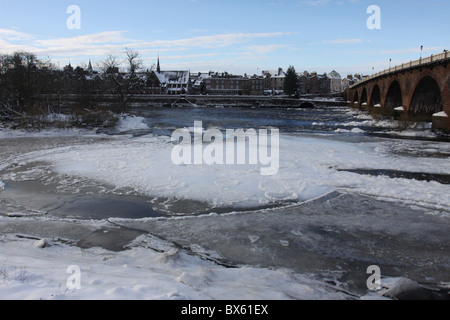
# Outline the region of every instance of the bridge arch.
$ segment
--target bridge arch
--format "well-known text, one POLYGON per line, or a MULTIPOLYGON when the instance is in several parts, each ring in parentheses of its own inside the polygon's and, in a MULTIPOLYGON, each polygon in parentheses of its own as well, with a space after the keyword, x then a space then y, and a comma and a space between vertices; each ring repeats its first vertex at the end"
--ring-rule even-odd
POLYGON ((358 90, 355 90, 353 97, 353 101, 352 99, 353 104, 358 104, 359 102, 359 95, 358 90))
POLYGON ((365 88, 363 88, 363 90, 361 94, 360 102, 360 106, 362 107, 366 106, 364 104, 368 105, 367 104, 368 100, 367 89, 365 88))
POLYGON ((377 83, 373 88, 370 100, 370 107, 374 107, 376 105, 381 104, 381 94, 380 89, 377 83))
POLYGON ((384 105, 385 108, 390 109, 394 109, 398 107, 403 106, 402 90, 401 89, 400 83, 396 80, 394 80, 390 85, 388 90, 387 92, 386 99, 384 105))
POLYGON ((429 120, 433 114, 439 112, 443 110, 442 97, 441 90, 439 85, 433 77, 427 75, 420 80, 414 89, 412 97, 409 106, 409 115, 429 120))
POLYGON ((315 107, 315 106, 312 102, 306 101, 304 102, 302 102, 299 107, 301 108, 308 109, 314 109, 315 107))

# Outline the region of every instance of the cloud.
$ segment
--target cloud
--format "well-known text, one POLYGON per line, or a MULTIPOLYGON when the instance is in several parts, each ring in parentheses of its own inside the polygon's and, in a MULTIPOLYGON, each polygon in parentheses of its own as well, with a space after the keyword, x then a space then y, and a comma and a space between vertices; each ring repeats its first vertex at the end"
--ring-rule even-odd
MULTIPOLYGON (((421 51, 420 47, 415 48, 396 49, 388 50, 370 50, 360 51, 362 50, 348 52, 345 54, 357 54, 378 55, 386 55, 390 54, 394 55, 399 54, 399 55, 404 54, 419 54, 421 51)), ((424 47, 422 51, 424 53, 428 53, 435 54, 443 52, 443 50, 446 48, 442 47, 424 47)))
POLYGON ((187 47, 210 48, 227 47, 236 44, 243 43, 251 41, 255 39, 262 38, 277 37, 294 34, 289 32, 273 32, 269 33, 233 33, 221 34, 205 36, 200 36, 182 39, 172 40, 159 40, 151 42, 144 42, 140 44, 141 46, 156 47, 187 47))
POLYGON ((330 2, 332 0, 303 0, 302 3, 311 6, 316 6, 314 7, 322 6, 330 2))
POLYGON ((165 40, 130 39, 127 31, 108 31, 71 37, 49 38, 39 38, 33 35, 23 33, 10 29, 0 29, 0 53, 11 53, 15 51, 27 51, 35 53, 39 58, 48 57, 55 63, 67 64, 69 56, 73 64, 84 62, 93 58, 93 62, 102 60, 106 53, 111 53, 121 57, 126 47, 131 48, 139 52, 144 63, 148 65, 155 63, 155 57, 163 52, 163 63, 166 70, 170 69, 208 71, 212 68, 217 71, 225 71, 237 73, 257 72, 257 62, 268 57, 271 52, 285 48, 292 50, 289 46, 281 44, 272 44, 262 45, 265 42, 297 33, 291 32, 227 33, 198 36, 194 35, 186 38, 165 40))
POLYGON ((256 55, 262 55, 282 49, 287 47, 287 45, 279 45, 275 44, 273 45, 258 45, 248 46, 245 48, 247 54, 256 55))
POLYGON ((65 47, 72 46, 80 44, 97 44, 116 43, 120 43, 126 41, 130 41, 123 37, 124 31, 107 31, 93 34, 83 35, 75 37, 54 39, 38 40, 34 41, 35 45, 46 47, 65 47))
MULTIPOLYGON (((162 40, 148 41, 126 38, 126 31, 108 31, 97 33, 64 38, 37 39, 33 36, 10 29, 0 29, 0 40, 2 51, 10 52, 19 50, 30 51, 39 55, 48 56, 91 56, 102 55, 106 52, 121 52, 126 47, 144 51, 161 50, 166 50, 179 51, 188 48, 223 48, 238 44, 248 43, 256 39, 271 38, 284 36, 292 34, 288 32, 248 33, 231 33, 201 36, 171 40, 162 40), (22 40, 27 40, 26 44, 22 40)), ((275 50, 278 46, 251 46, 247 48, 261 54, 275 50)))
POLYGON ((133 44, 132 40, 124 38, 124 31, 111 31, 66 38, 44 39, 36 39, 34 35, 27 34, 11 29, 0 29, 0 41, 2 53, 10 53, 16 51, 30 51, 36 54, 48 56, 55 55, 69 55, 73 56, 102 54, 106 51, 113 51, 119 49, 119 47, 123 50, 125 44, 133 44))
POLYGON ((22 41, 29 40, 32 38, 31 35, 12 29, 1 29, 0 27, 0 39, 6 40, 17 41, 22 41))
POLYGON ((329 3, 333 2, 339 5, 342 5, 346 3, 357 4, 361 2, 361 0, 349 0, 345 1, 341 0, 336 1, 330 0, 303 0, 299 3, 301 4, 316 7, 318 7, 326 5, 329 3))
POLYGON ((351 39, 339 39, 325 40, 320 44, 325 44, 340 45, 353 44, 357 44, 361 43, 368 42, 367 40, 358 39, 354 38, 353 39, 349 38, 351 39))

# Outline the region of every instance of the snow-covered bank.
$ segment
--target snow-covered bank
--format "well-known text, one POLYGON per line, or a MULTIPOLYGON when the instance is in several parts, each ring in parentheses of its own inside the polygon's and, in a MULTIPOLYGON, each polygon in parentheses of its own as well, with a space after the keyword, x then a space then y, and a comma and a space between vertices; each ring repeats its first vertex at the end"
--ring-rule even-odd
POLYGON ((58 128, 51 128, 39 130, 34 130, 14 129, 4 128, 0 130, 0 139, 23 138, 37 138, 60 137, 66 137, 81 136, 96 135, 98 130, 94 130, 75 128, 68 128, 64 129, 58 128))
POLYGON ((155 239, 144 236, 136 239, 134 248, 125 252, 115 253, 97 248, 86 250, 58 243, 42 248, 36 245, 36 240, 21 239, 11 236, 1 236, 0 241, 0 299, 5 300, 71 299, 76 300, 127 300, 196 300, 201 299, 240 300, 341 299, 353 298, 352 296, 339 292, 311 277, 299 275, 285 269, 271 270, 249 267, 233 268, 229 269, 198 257, 189 255, 155 239), (79 267, 79 288, 73 286, 72 282, 74 274, 66 272, 71 265, 79 267), (160 253, 146 247, 159 248, 160 253))

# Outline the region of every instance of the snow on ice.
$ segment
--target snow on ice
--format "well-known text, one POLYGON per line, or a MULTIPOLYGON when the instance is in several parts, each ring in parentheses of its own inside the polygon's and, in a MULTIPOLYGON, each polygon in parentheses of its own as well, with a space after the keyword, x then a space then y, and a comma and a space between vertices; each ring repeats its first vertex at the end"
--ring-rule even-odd
POLYGON ((0 240, 0 299, 38 300, 42 299, 69 300, 121 300, 125 299, 136 300, 202 300, 219 299, 232 300, 238 297, 243 300, 251 299, 264 300, 313 299, 346 299, 346 294, 337 293, 318 281, 297 275, 287 269, 271 270, 253 267, 245 267, 229 269, 182 252, 172 247, 163 252, 157 252, 138 245, 140 241, 147 243, 145 236, 136 239, 136 246, 130 250, 116 253, 97 248, 86 250, 62 244, 41 245, 45 242, 3 236, 0 240), (68 268, 74 265, 80 268, 80 285, 78 289, 69 289, 68 282, 71 276, 68 268), (6 246, 3 241, 9 241, 6 246))
MULTIPOLYGON (((246 207, 263 206, 274 202, 287 201, 306 201, 322 196, 338 189, 385 198, 389 200, 418 204, 436 208, 450 208, 450 201, 447 196, 450 192, 450 186, 432 182, 409 179, 395 179, 385 176, 369 176, 343 171, 338 169, 384 169, 445 174, 450 173, 450 163, 446 160, 438 157, 420 156, 415 157, 394 155, 389 151, 394 146, 377 142, 352 143, 341 141, 286 135, 280 136, 280 172, 274 176, 260 176, 260 168, 256 165, 174 165, 171 160, 171 153, 173 146, 168 137, 148 135, 135 138, 126 137, 98 143, 33 152, 23 156, 22 161, 42 161, 50 163, 57 173, 83 177, 114 185, 118 188, 133 188, 136 192, 146 195, 167 198, 187 199, 204 202, 213 206, 246 207)), ((409 149, 422 148, 420 141, 410 141, 409 149)))
POLYGON ((145 130, 149 129, 148 125, 145 122, 145 118, 136 116, 122 116, 116 129, 120 132, 125 132, 137 130, 145 130))

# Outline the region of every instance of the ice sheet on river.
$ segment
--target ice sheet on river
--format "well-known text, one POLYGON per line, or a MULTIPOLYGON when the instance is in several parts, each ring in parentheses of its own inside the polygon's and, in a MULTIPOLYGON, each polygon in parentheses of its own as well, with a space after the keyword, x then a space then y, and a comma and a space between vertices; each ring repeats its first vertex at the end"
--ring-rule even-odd
MULTIPOLYGON (((153 136, 82 137, 59 144, 46 140, 27 139, 2 142, 0 178, 6 185, 2 195, 14 193, 14 183, 37 184, 55 189, 45 196, 38 194, 33 199, 24 192, 16 195, 16 200, 36 201, 44 207, 20 206, 2 197, 0 226, 7 234, 0 236, 0 261, 5 271, 12 271, 15 265, 25 265, 31 281, 26 283, 14 278, 2 293, 5 297, 64 298, 69 294, 57 289, 67 277, 65 271, 74 258, 87 269, 89 276, 85 291, 68 293, 79 298, 97 297, 106 292, 106 298, 159 298, 163 299, 228 298, 334 298, 336 291, 301 275, 282 269, 253 268, 248 265, 283 267, 319 274, 334 284, 366 292, 367 265, 379 264, 382 274, 408 276, 417 281, 436 283, 449 280, 449 246, 450 186, 444 182, 450 173, 450 143, 381 139, 352 133, 329 136, 283 133, 280 142, 281 167, 278 175, 262 177, 258 166, 173 166, 170 155, 173 147, 168 136, 153 136), (118 191, 125 190, 152 197, 200 201, 213 210, 220 207, 233 207, 234 214, 171 218, 121 219, 94 221, 65 220, 51 215, 56 197, 103 193, 107 185, 118 191), (88 250, 60 244, 38 251, 26 237, 31 236, 68 240, 88 250), (261 207, 280 202, 289 207, 241 212, 240 208, 261 207), (225 268, 197 257, 221 262, 247 265, 239 269, 225 268), (129 251, 115 253, 92 247, 97 245, 109 250, 118 250, 120 246, 131 245, 129 251), (169 240, 155 243, 156 236, 169 240), (424 179, 416 179, 421 173, 425 173, 424 179), (440 179, 433 179, 433 174, 438 174, 440 179), (112 241, 117 235, 121 241, 112 241)), ((143 132, 147 129, 142 119, 131 119, 139 123, 143 132)), ((185 123, 185 110, 180 117, 185 123)), ((120 130, 128 130, 126 123, 120 130)))
POLYGON ((348 194, 333 193, 319 200, 283 209, 268 209, 256 212, 181 218, 140 220, 110 219, 115 224, 153 234, 205 255, 214 253, 213 257, 237 264, 254 265, 265 267, 287 267, 303 273, 314 273, 347 283, 349 278, 353 289, 367 290, 366 283, 366 268, 371 265, 380 266, 384 275, 408 275, 417 281, 432 282, 448 281, 448 273, 450 269, 450 237, 449 232, 450 222, 448 218, 424 214, 424 209, 411 210, 408 206, 396 205, 368 197, 348 194), (332 270, 337 274, 326 274, 332 270))
MULTIPOLYGON (((396 141, 355 142, 342 140, 298 135, 282 135, 280 139, 280 170, 276 176, 261 176, 259 165, 189 165, 175 166, 171 160, 171 152, 174 146, 168 137, 147 135, 135 138, 125 137, 66 147, 36 151, 14 158, 12 165, 33 167, 33 163, 40 163, 36 168, 27 169, 29 174, 33 175, 52 170, 65 177, 77 177, 100 181, 121 188, 133 189, 138 194, 166 198, 186 199, 208 203, 211 207, 260 207, 274 203, 308 201, 338 190, 354 191, 359 193, 383 198, 395 202, 402 202, 441 211, 445 216, 450 214, 450 185, 432 181, 422 181, 404 178, 394 178, 384 175, 362 175, 352 171, 360 169, 373 170, 402 170, 408 172, 450 175, 449 145, 445 143, 435 147, 432 143, 424 145, 421 141, 409 141, 403 144, 396 141)), ((6 174, 1 178, 13 180, 21 178, 15 173, 10 175, 6 174)))

